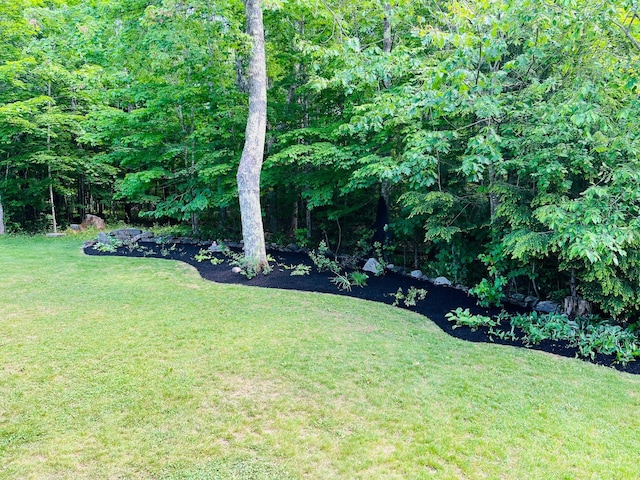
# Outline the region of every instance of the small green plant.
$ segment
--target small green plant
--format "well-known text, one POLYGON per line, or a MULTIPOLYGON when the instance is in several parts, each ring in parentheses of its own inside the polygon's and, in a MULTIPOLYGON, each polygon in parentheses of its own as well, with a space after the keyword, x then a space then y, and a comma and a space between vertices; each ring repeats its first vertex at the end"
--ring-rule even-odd
POLYGON ((352 283, 348 275, 340 274, 342 273, 338 273, 333 277, 329 280, 340 290, 347 291, 351 291, 352 287, 352 283))
POLYGON ((417 302, 425 299, 428 293, 426 289, 418 289, 412 286, 407 290, 406 295, 400 286, 395 294, 391 295, 395 297, 394 306, 399 306, 401 301, 406 307, 413 307, 417 305, 417 302))
POLYGON ((351 283, 356 286, 361 287, 362 287, 366 286, 368 278, 369 278, 367 274, 363 272, 358 271, 354 271, 349 274, 348 277, 351 283))
POLYGON ((210 261, 212 265, 217 265, 222 264, 224 260, 215 256, 213 251, 202 249, 193 257, 198 263, 208 260, 210 261))
POLYGON ((299 264, 294 266, 290 266, 291 273, 289 274, 292 276, 302 276, 309 275, 311 271, 311 267, 307 265, 301 264, 299 264))
POLYGON ((172 244, 171 247, 169 247, 163 246, 160 251, 161 255, 164 257, 165 257, 169 256, 172 252, 176 251, 177 247, 176 244, 172 244))
POLYGON ((205 249, 200 249, 200 250, 194 257, 195 260, 200 263, 206 260, 211 260, 213 257, 213 252, 205 249))
MULTIPOLYGON (((257 276, 259 272, 257 263, 251 259, 247 258, 244 254, 232 252, 231 250, 226 250, 226 254, 230 259, 230 264, 241 268, 241 274, 245 276, 249 279, 251 279, 257 276)), ((267 266, 262 268, 261 273, 266 275, 273 270, 268 262, 267 266)), ((272 263, 273 259, 271 256, 267 256, 267 261, 272 263)))
POLYGON ((94 249, 100 252, 107 253, 115 253, 123 244, 120 240, 110 239, 109 243, 99 242, 93 245, 93 249, 94 249))
POLYGON ((488 332, 490 339, 498 338, 504 340, 516 341, 520 340, 520 337, 516 331, 516 326, 510 323, 511 318, 510 314, 503 310, 498 316, 498 325, 490 326, 488 332), (510 330, 505 330, 500 327, 504 324, 510 324, 510 330))
POLYGON ((505 276, 496 275, 492 283, 484 277, 479 284, 469 290, 469 294, 476 296, 478 300, 477 304, 483 307, 500 306, 504 287, 507 285, 508 281, 505 276))
POLYGON ((297 245, 304 248, 309 246, 309 236, 308 231, 305 227, 301 229, 296 229, 295 233, 294 234, 294 240, 297 245))
POLYGON ((329 271, 337 275, 339 275, 341 271, 341 268, 337 261, 333 260, 328 257, 329 250, 325 242, 321 241, 317 250, 318 251, 314 250, 309 253, 310 258, 315 265, 319 272, 329 271))
POLYGON ((384 259, 384 250, 383 246, 379 242, 375 242, 373 246, 374 250, 374 257, 377 261, 375 276, 380 276, 384 275, 385 271, 387 265, 384 259))
POLYGON ((469 309, 463 309, 459 306, 457 309, 446 314, 445 317, 450 321, 455 322, 454 329, 462 326, 466 326, 470 327, 472 331, 476 331, 480 326, 495 327, 501 324, 499 319, 493 319, 487 316, 481 315, 475 315, 471 313, 469 309))
POLYGON ((219 265, 223 263, 225 261, 222 259, 217 257, 213 257, 210 259, 210 263, 215 266, 215 265, 219 265))

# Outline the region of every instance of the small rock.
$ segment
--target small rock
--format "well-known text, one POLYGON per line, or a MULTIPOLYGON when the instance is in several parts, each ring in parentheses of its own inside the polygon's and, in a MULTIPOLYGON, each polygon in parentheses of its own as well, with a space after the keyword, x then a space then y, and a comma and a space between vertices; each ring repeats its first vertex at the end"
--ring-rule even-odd
POLYGON ((410 272, 410 276, 417 279, 421 279, 423 276, 422 272, 419 270, 414 270, 410 272))
POLYGON ((387 264, 386 267, 386 269, 392 272, 402 274, 403 272, 403 268, 399 266, 397 266, 393 264, 387 264))
POLYGON ((240 267, 236 266, 231 269, 232 273, 234 273, 238 274, 242 272, 242 269, 240 267))
POLYGON ((98 235, 97 239, 98 243, 106 244, 110 244, 111 242, 109 237, 106 233, 102 232, 99 232, 98 235))
POLYGON ((525 304, 530 306, 535 304, 538 300, 538 298, 533 296, 528 296, 523 299, 525 304))
POLYGON ((75 232, 78 232, 82 230, 82 228, 80 224, 70 224, 70 229, 75 232))
POLYGON ((379 274, 381 270, 381 266, 379 262, 374 258, 369 258, 363 267, 362 270, 366 272, 370 272, 375 274, 379 274))
POLYGON ((434 279, 433 284, 439 286, 451 286, 452 284, 452 282, 445 277, 443 276, 441 276, 434 279))
POLYGON ((470 288, 464 285, 458 284, 453 287, 456 289, 462 291, 468 294, 470 288))
POLYGON ((551 301, 543 301, 538 303, 533 307, 535 311, 541 312, 544 313, 554 313, 558 311, 559 311, 560 306, 558 303, 551 301))
POLYGON ((515 302, 520 303, 524 302, 525 298, 526 297, 522 294, 516 293, 511 296, 511 301, 515 302))
POLYGON ((299 245, 298 245, 294 243, 289 243, 285 248, 286 251, 291 252, 298 252, 300 249, 299 245))

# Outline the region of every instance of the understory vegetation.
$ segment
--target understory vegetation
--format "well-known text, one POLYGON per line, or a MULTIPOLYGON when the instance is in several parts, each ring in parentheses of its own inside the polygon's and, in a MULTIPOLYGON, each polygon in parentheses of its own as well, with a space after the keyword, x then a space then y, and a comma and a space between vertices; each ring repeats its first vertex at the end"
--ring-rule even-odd
POLYGON ((250 478, 261 480, 316 478, 330 479, 579 478, 635 478, 640 447, 640 378, 580 361, 507 346, 462 342, 447 335, 428 320, 407 310, 346 297, 225 285, 205 281, 185 263, 141 258, 83 256, 80 237, 57 238, 0 236, 0 444, 0 476, 7 479, 40 478, 96 479, 116 476, 135 479, 250 478))
POLYGON ((447 318, 458 326, 465 326, 475 330, 481 327, 488 327, 489 335, 503 340, 520 341, 527 346, 536 345, 545 340, 567 342, 568 346, 577 348, 579 356, 592 360, 599 354, 614 356, 616 362, 625 365, 640 356, 640 343, 636 326, 624 328, 594 316, 570 318, 560 313, 541 314, 537 312, 513 315, 503 314, 497 318, 481 315, 473 314, 467 309, 459 308, 447 314, 447 318))
MULTIPOLYGON (((350 253, 364 243, 371 246, 373 224, 385 243, 387 261, 472 287, 483 303, 492 304, 513 293, 558 301, 587 302, 592 310, 624 329, 638 321, 640 310, 640 30, 637 0, 486 0, 360 0, 351 2, 276 0, 263 2, 268 80, 268 130, 261 184, 264 225, 269 242, 314 248, 322 240, 332 252, 350 253)), ((218 240, 240 238, 240 218, 235 177, 245 138, 249 44, 241 1, 195 0, 16 0, 0 2, 0 232, 43 232, 55 224, 65 228, 92 212, 113 223, 169 225, 176 233, 218 240)), ((335 276, 338 287, 351 288, 367 279, 335 276)))

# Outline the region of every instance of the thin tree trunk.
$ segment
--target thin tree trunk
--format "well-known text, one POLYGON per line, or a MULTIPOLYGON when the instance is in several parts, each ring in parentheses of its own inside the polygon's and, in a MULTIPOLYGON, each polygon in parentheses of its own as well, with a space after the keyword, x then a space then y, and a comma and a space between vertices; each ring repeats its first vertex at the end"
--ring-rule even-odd
MULTIPOLYGON (((390 17, 391 11, 391 5, 386 1, 383 6, 385 15, 384 17, 383 36, 383 53, 387 55, 391 53, 392 49, 392 33, 390 17)), ((381 185, 381 194, 388 208, 390 204, 390 182, 387 180, 382 180, 381 185)), ((384 76, 383 81, 384 88, 389 88, 391 85, 390 79, 384 76)))
POLYGON ((299 203, 297 199, 297 197, 293 204, 293 210, 291 222, 291 226, 290 230, 292 235, 296 235, 295 234, 299 227, 299 203))
MULTIPOLYGON (((51 213, 52 217, 53 233, 57 235, 57 224, 55 206, 53 188, 53 179, 51 169, 51 165, 49 162, 48 166, 49 188, 49 197, 51 205, 51 213)), ((47 154, 50 154, 51 148, 51 127, 49 123, 47 126, 47 154)), ((51 97, 51 82, 48 82, 48 96, 51 97)), ((49 110, 51 107, 51 102, 49 102, 49 110)))
POLYGON ((2 198, 0 195, 0 235, 4 235, 5 233, 4 214, 4 212, 2 202, 2 198))
MULTIPOLYGON (((388 2, 384 2, 384 10, 385 14, 384 18, 383 35, 383 52, 387 54, 391 53, 392 47, 392 34, 390 17, 391 11, 391 6, 388 2)), ((385 77, 383 80, 384 87, 389 88, 391 84, 390 79, 385 77)))
POLYGON ((50 164, 48 167, 48 174, 50 182, 49 183, 49 197, 51 205, 52 222, 53 228, 53 233, 57 235, 57 227, 56 214, 54 198, 53 187, 53 183, 50 164))
POLYGON ((264 271, 268 266, 260 201, 260 176, 263 160, 266 131, 267 87, 263 18, 260 4, 260 0, 246 0, 245 7, 248 34, 252 38, 253 46, 249 62, 249 110, 246 129, 245 143, 237 175, 237 179, 245 257, 258 271, 264 271))

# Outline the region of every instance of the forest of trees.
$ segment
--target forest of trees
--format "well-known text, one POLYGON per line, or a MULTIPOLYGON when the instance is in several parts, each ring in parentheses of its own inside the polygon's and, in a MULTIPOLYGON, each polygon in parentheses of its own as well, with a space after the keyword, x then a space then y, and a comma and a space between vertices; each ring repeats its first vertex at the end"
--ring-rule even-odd
MULTIPOLYGON (((351 251, 370 243, 379 197, 386 199, 389 210, 390 256, 394 261, 471 286, 483 281, 486 288, 503 288, 543 298, 584 297, 620 323, 638 319, 640 301, 640 2, 633 0, 263 0, 267 78, 267 129, 260 187, 264 228, 268 241, 314 246, 324 239, 332 250, 351 251)), ((87 212, 101 215, 112 223, 173 225, 187 234, 211 239, 240 238, 241 227, 236 176, 243 150, 248 113, 250 38, 246 28, 245 5, 239 0, 0 0, 0 233, 38 232, 79 222, 87 212)))

